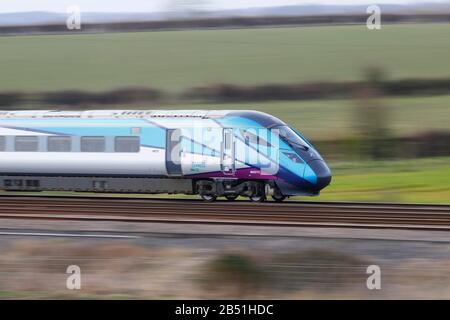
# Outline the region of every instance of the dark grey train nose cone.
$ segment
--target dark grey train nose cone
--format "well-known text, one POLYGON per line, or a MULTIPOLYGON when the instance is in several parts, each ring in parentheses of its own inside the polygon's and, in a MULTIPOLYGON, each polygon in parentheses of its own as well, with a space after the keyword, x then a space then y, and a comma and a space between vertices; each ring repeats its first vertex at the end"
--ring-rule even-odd
POLYGON ((308 163, 308 164, 316 174, 317 178, 316 186, 318 190, 320 190, 324 188, 330 184, 332 176, 331 177, 331 172, 327 165, 326 165, 324 161, 320 160, 314 160, 308 163))

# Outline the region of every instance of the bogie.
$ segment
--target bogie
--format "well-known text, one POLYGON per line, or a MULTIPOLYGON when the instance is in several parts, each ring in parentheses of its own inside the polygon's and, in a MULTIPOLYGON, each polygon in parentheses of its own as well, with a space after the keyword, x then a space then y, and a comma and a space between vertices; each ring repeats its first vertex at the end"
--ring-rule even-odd
POLYGON ((266 182, 262 181, 242 181, 235 179, 218 179, 214 180, 200 180, 196 182, 196 191, 205 201, 211 201, 212 196, 216 197, 223 196, 230 201, 234 201, 239 196, 247 197, 254 202, 262 202, 266 200, 265 187, 266 182))

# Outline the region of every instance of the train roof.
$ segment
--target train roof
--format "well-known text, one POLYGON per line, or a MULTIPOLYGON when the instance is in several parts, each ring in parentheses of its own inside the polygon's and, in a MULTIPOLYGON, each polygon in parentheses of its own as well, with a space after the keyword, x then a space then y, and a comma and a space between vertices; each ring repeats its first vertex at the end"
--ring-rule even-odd
POLYGON ((159 117, 173 117, 190 118, 194 117, 198 118, 221 117, 225 116, 228 111, 204 110, 97 110, 75 111, 43 110, 22 110, 20 111, 0 111, 0 117, 5 118, 83 118, 95 118, 99 119, 118 118, 136 118, 159 117))
POLYGON ((279 125, 285 125, 285 123, 277 118, 262 112, 251 110, 97 110, 75 111, 43 110, 21 110, 19 111, 0 111, 0 118, 9 119, 50 119, 54 118, 65 119, 111 119, 134 118, 189 118, 212 119, 219 119, 228 116, 234 116, 247 118, 256 122, 265 127, 271 127, 279 125))

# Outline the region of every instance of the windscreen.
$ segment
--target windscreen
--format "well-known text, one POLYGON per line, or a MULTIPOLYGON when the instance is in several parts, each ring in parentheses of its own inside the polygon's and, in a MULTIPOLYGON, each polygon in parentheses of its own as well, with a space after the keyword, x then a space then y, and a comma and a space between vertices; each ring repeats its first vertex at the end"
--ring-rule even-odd
POLYGON ((284 140, 286 143, 295 145, 301 147, 305 149, 309 149, 310 146, 293 130, 290 127, 286 126, 278 126, 273 129, 278 129, 279 131, 280 138, 284 140))

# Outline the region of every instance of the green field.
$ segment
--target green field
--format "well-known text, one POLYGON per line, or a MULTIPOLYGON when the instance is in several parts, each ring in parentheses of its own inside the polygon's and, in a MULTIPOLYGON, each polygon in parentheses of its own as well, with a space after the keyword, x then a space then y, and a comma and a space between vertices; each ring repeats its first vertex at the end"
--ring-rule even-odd
POLYGON ((364 26, 289 27, 219 30, 203 30, 69 35, 47 35, 0 37, 0 64, 1 68, 0 91, 21 90, 28 91, 72 89, 99 90, 130 86, 151 86, 163 89, 176 90, 212 83, 254 84, 271 83, 285 83, 324 80, 330 81, 360 79, 363 68, 369 65, 385 66, 390 79, 414 77, 427 78, 450 77, 450 24, 421 24, 415 25, 384 25, 380 31, 370 31, 364 26))
POLYGON ((323 190, 321 196, 309 200, 332 201, 356 201, 391 202, 436 203, 443 203, 450 204, 450 158, 436 158, 434 159, 418 159, 403 161, 395 161, 334 163, 330 164, 333 174, 333 180, 330 186, 323 190))

